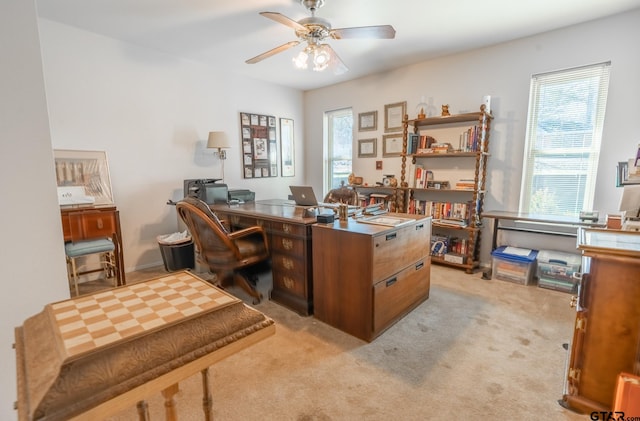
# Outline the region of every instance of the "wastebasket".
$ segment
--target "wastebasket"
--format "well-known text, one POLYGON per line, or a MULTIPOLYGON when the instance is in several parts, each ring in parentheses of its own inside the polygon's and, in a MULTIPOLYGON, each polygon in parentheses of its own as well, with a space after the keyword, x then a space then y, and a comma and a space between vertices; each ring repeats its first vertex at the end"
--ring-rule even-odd
POLYGON ((157 238, 166 271, 171 272, 186 269, 193 269, 195 265, 194 252, 194 245, 191 237, 185 233, 176 233, 158 236, 157 238))

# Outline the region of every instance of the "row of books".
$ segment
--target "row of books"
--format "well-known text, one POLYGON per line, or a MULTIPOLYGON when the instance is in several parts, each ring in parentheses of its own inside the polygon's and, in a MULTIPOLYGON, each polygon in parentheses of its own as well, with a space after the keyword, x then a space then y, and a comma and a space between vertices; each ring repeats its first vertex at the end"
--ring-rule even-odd
POLYGON ((418 150, 422 150, 429 149, 432 144, 436 142, 434 138, 430 136, 425 135, 421 135, 417 133, 409 133, 407 141, 407 154, 413 154, 418 153, 418 150))
POLYGON ((448 219, 462 221, 468 226, 470 218, 470 213, 472 206, 470 202, 438 202, 425 200, 413 199, 409 201, 408 213, 413 214, 418 214, 427 216, 431 216, 435 220, 446 220, 448 219))
POLYGON ((468 239, 446 236, 436 235, 432 235, 431 240, 431 255, 434 256, 441 257, 447 254, 452 253, 462 255, 466 255, 468 250, 468 239))
POLYGON ((391 197, 389 194, 373 193, 367 194, 363 194, 359 193, 359 204, 361 207, 365 207, 378 204, 383 204, 385 208, 389 208, 388 207, 391 197))
POLYGON ((431 171, 427 170, 420 164, 416 164, 415 168, 414 183, 415 188, 427 188, 427 182, 433 180, 433 174, 431 171))
MULTIPOLYGON (((444 153, 453 152, 452 146, 448 143, 441 143, 432 137, 427 135, 416 133, 409 133, 407 139, 407 154, 428 153, 444 153)), ((481 127, 477 125, 473 125, 459 134, 458 147, 457 151, 464 152, 475 152, 480 150, 481 144, 481 127)))

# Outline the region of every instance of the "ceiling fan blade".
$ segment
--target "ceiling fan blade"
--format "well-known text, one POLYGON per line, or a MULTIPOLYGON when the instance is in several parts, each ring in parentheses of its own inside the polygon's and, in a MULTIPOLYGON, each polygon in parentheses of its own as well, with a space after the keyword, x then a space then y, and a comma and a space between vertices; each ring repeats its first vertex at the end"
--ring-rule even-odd
POLYGON ((292 28, 297 31, 308 32, 308 29, 304 26, 282 14, 277 12, 260 12, 260 15, 264 16, 277 22, 283 24, 292 28))
POLYGON ((395 38, 395 29, 390 25, 380 25, 376 26, 370 26, 356 27, 332 29, 330 32, 330 36, 335 39, 364 38, 391 39, 395 38))
POLYGON ((291 48, 298 45, 301 41, 291 41, 287 43, 279 46, 261 54, 245 61, 248 64, 254 64, 259 62, 278 53, 282 52, 291 48))
POLYGON ((327 44, 323 44, 322 46, 330 52, 331 57, 329 65, 335 75, 339 75, 344 73, 348 71, 347 67, 334 50, 331 46, 327 44))

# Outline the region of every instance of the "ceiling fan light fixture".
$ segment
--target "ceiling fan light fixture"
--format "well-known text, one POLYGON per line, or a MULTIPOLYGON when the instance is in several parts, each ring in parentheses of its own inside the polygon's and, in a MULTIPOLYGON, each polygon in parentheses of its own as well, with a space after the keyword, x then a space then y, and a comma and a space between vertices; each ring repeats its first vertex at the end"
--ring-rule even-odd
POLYGON ((301 51, 293 58, 293 62, 296 68, 301 69, 306 69, 308 66, 308 57, 309 57, 305 49, 301 51))
POLYGON ((326 43, 314 49, 314 53, 313 60, 315 66, 327 66, 331 58, 330 52, 325 48, 326 43))

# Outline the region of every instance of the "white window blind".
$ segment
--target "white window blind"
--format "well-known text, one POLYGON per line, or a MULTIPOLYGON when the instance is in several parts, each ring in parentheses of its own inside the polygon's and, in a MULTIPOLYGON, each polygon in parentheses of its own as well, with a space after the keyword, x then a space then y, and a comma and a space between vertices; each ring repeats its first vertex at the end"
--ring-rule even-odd
POLYGON ((577 216, 581 210, 592 210, 608 87, 610 62, 606 62, 572 69, 533 75, 531 82, 520 204, 520 212, 556 215, 577 216))

